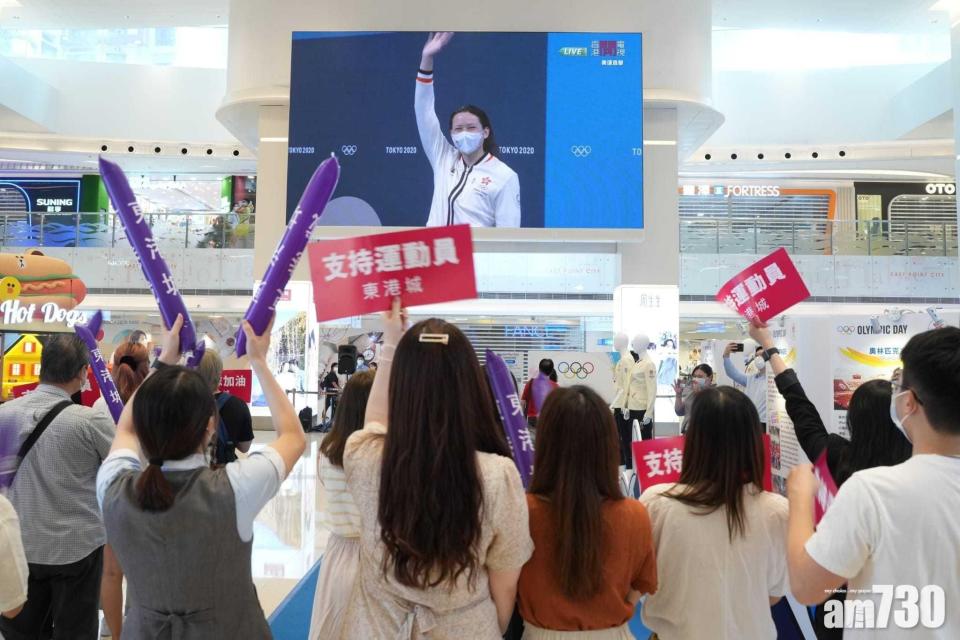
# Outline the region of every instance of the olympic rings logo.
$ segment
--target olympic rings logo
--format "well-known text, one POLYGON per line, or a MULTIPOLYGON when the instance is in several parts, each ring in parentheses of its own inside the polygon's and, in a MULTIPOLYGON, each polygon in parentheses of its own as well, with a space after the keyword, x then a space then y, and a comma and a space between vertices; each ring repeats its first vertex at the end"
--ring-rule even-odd
POLYGON ((857 328, 853 326, 838 326, 836 329, 837 332, 846 335, 851 335, 857 332, 857 328))
POLYGON ((356 154, 358 150, 358 145, 343 145, 341 148, 342 153, 348 156, 352 156, 356 154))
POLYGON ((592 148, 587 145, 575 145, 570 147, 570 150, 573 155, 578 158, 584 158, 588 156, 592 153, 592 148))
POLYGON ((593 363, 589 362, 582 363, 576 362, 560 362, 557 366, 557 371, 567 379, 577 378, 583 380, 595 371, 595 367, 593 363))

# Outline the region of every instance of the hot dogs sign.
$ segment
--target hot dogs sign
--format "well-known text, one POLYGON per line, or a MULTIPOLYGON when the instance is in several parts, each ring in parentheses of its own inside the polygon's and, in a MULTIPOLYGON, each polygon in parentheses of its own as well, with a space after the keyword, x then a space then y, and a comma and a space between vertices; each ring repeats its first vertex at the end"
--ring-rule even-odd
POLYGON ((49 323, 64 323, 70 327, 86 318, 83 312, 74 310, 84 299, 87 292, 84 284, 65 261, 45 255, 36 249, 17 254, 0 254, 0 323, 5 325, 24 324, 39 321, 49 323))

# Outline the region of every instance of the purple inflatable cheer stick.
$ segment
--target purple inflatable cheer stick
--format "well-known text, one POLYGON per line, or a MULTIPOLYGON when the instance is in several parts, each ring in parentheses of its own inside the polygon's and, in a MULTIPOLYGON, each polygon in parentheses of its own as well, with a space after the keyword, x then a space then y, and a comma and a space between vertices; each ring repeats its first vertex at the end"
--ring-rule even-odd
MULTIPOLYGON (((314 227, 331 197, 339 178, 340 168, 336 156, 331 156, 320 164, 312 176, 303 193, 285 232, 255 293, 244 317, 251 325, 256 335, 261 335, 267 327, 288 282, 309 240, 314 227)), ((239 358, 246 354, 246 337, 241 326, 236 335, 236 353, 239 358)))
MULTIPOLYGON (((151 230, 133 194, 125 175, 118 165, 100 156, 99 161, 100 173, 111 200, 115 207, 144 274, 158 303, 165 326, 171 327, 179 314, 183 314, 184 322, 180 334, 180 345, 181 353, 194 351, 196 344, 195 329, 183 300, 173 281, 171 270, 163 259, 151 230)), ((188 362, 188 366, 195 366, 196 354, 188 362)))
POLYGON ((102 313, 98 310, 89 319, 85 325, 79 324, 74 325, 75 332, 85 343, 91 354, 91 360, 90 364, 102 395, 106 402, 115 423, 117 423, 124 408, 123 403, 97 343, 96 337, 100 330, 102 322, 102 313))
POLYGON ((505 363, 493 350, 487 349, 485 367, 488 379, 492 389, 514 459, 525 488, 529 486, 533 468, 533 453, 534 449, 516 387, 505 363))

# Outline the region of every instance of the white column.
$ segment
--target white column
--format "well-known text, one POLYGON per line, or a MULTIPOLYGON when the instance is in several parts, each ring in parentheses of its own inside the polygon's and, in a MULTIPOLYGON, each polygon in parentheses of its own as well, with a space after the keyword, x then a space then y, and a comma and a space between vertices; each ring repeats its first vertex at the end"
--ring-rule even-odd
POLYGON ((254 276, 259 279, 265 271, 276 247, 286 227, 286 205, 287 143, 289 110, 287 106, 259 106, 258 125, 259 135, 255 249, 254 256, 254 276))

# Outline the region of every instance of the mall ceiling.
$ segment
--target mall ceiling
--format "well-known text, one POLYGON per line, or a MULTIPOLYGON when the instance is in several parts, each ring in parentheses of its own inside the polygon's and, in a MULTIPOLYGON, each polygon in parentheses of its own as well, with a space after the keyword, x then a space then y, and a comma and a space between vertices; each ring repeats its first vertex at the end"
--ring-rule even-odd
POLYGON ((168 0, 156 1, 134 0, 0 0, 0 28, 11 29, 31 29, 38 28, 51 29, 66 28, 77 29, 139 27, 206 26, 227 24, 229 0, 168 0))
POLYGON ((949 26, 952 12, 954 22, 960 15, 960 0, 713 0, 714 28, 745 29, 777 29, 839 31, 863 33, 877 32, 890 33, 919 33, 939 30, 949 26))

